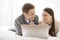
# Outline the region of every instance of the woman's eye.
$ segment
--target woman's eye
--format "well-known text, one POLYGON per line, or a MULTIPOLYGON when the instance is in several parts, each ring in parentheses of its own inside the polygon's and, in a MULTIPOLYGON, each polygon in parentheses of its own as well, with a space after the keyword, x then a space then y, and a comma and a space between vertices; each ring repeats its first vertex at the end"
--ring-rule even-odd
POLYGON ((46 14, 45 16, 47 16, 46 14))

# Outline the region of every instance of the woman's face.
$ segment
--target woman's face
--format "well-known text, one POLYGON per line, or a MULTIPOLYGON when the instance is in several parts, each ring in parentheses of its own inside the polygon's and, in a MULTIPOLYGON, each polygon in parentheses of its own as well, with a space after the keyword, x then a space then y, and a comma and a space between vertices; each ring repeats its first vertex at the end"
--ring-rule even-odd
POLYGON ((43 11, 42 18, 43 16, 43 21, 48 24, 51 24, 52 22, 52 16, 45 11, 43 11))

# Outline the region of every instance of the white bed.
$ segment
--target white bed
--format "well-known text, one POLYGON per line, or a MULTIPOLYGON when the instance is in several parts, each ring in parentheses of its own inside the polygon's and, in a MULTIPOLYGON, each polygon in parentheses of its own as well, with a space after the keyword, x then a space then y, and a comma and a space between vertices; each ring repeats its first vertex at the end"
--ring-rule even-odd
POLYGON ((25 37, 17 35, 15 34, 17 33, 7 30, 10 28, 8 27, 0 27, 0 40, 60 40, 60 32, 58 33, 58 37, 49 37, 48 39, 44 39, 33 37, 25 37))

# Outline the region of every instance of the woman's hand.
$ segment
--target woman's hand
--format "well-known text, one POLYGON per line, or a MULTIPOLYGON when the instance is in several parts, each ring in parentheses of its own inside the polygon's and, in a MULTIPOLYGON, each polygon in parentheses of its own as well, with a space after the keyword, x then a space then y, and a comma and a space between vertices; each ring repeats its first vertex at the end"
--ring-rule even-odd
POLYGON ((38 25, 41 27, 44 26, 44 22, 42 21, 40 22, 39 23, 38 25))

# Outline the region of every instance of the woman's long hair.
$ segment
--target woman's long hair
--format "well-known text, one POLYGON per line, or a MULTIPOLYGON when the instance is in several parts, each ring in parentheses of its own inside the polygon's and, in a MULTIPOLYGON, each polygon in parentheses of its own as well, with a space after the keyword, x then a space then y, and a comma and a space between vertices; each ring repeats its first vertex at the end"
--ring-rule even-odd
POLYGON ((52 16, 52 22, 51 27, 49 31, 49 35, 54 36, 56 36, 55 29, 55 23, 54 19, 55 21, 54 17, 54 13, 52 9, 50 8, 45 8, 44 11, 45 11, 52 16))

